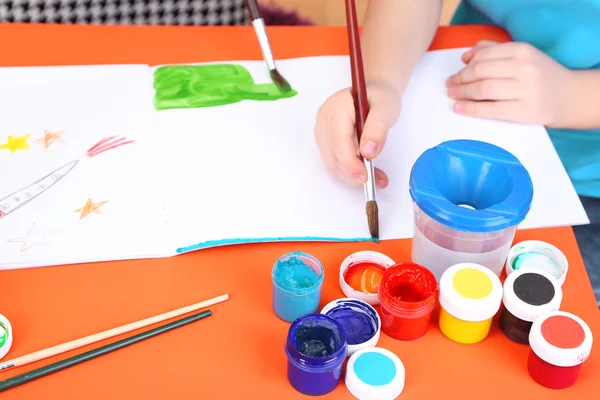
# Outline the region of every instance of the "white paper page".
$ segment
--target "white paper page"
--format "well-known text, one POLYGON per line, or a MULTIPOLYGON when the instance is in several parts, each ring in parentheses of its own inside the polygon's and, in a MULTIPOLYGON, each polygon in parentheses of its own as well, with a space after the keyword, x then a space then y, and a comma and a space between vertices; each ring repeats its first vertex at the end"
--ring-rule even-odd
MULTIPOLYGON (((345 84, 347 74, 338 75, 334 69, 341 64, 323 59, 301 59, 294 61, 283 61, 278 64, 298 93, 295 97, 273 101, 248 101, 217 107, 157 111, 157 125, 163 134, 173 138, 168 154, 167 211, 170 237, 175 248, 180 248, 210 241, 217 241, 215 245, 241 242, 298 239, 365 239, 369 236, 365 213, 363 189, 349 189, 328 174, 320 159, 313 135, 314 118, 319 106, 332 91, 345 84), (321 77, 324 71, 332 72, 321 77)), ((264 62, 241 62, 251 73, 256 83, 271 83, 264 62)))
POLYGON ((161 185, 161 154, 155 150, 160 140, 153 133, 150 118, 152 111, 152 88, 148 86, 150 70, 148 66, 85 66, 79 67, 0 68, 0 208, 5 214, 0 220, 0 269, 158 256, 165 256, 166 230, 161 185), (96 148, 103 149, 112 144, 134 142, 99 153, 87 151, 97 143, 112 136, 117 136, 96 148), (50 174, 48 178, 36 184, 31 184, 50 174), (28 194, 33 198, 26 202, 28 194))
MULTIPOLYGON (((210 246, 243 242, 300 239, 329 240, 366 240, 369 236, 364 208, 365 202, 363 188, 348 188, 329 175, 322 163, 313 136, 313 129, 318 108, 328 96, 350 84, 350 69, 347 57, 315 57, 278 61, 278 68, 298 92, 295 97, 273 101, 247 101, 215 107, 158 111, 156 121, 161 133, 172 137, 168 160, 167 205, 170 236, 174 246, 183 251, 210 246)), ((479 139, 501 146, 519 157, 529 170, 535 185, 535 197, 532 210, 521 228, 554 226, 587 223, 587 217, 544 129, 537 126, 523 126, 493 121, 476 120, 456 115, 451 111, 451 101, 446 97, 445 79, 461 68, 460 55, 463 49, 431 52, 418 65, 405 96, 402 117, 392 130, 385 151, 374 163, 388 173, 392 184, 385 190, 378 191, 381 240, 412 237, 412 207, 407 187, 411 166, 424 150, 446 140, 461 138, 479 139)), ((264 63, 259 61, 236 62, 250 71, 256 83, 270 83, 264 63)))

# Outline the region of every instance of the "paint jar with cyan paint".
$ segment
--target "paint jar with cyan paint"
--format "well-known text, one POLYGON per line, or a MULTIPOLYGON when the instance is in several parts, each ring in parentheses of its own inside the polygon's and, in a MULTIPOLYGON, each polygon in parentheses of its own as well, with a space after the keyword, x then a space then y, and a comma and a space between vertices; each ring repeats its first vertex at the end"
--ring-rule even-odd
POLYGON ((518 270, 510 274, 506 279, 503 286, 503 308, 501 312, 499 324, 501 329, 508 338, 518 343, 528 344, 530 331, 534 320, 540 316, 549 312, 558 311, 562 301, 562 289, 557 280, 546 271, 526 268, 518 270))
POLYGON ((414 218, 414 234, 412 244, 412 261, 430 269, 439 280, 446 269, 455 264, 466 262, 485 266, 499 276, 502 270, 519 224, 524 220, 530 209, 533 196, 533 185, 529 173, 514 155, 495 145, 473 140, 452 140, 425 151, 414 164, 410 176, 410 194, 413 200, 414 218))
POLYGON ((344 360, 346 360, 348 348, 343 328, 337 321, 324 314, 309 314, 299 318, 292 323, 289 329, 285 349, 287 360, 287 372, 288 380, 295 389, 303 394, 315 396, 329 393, 337 386, 342 376, 344 360))
POLYGON ((284 321, 291 322, 304 315, 318 312, 324 276, 324 270, 320 262, 314 257, 308 254, 300 252, 292 252, 284 255, 277 260, 272 270, 272 304, 275 314, 284 321))
MULTIPOLYGON (((593 341, 592 333, 588 325, 579 317, 571 313, 560 311, 554 311, 539 317, 533 323, 529 336, 530 350, 527 365, 530 376, 541 385, 553 389, 564 389, 573 385, 577 380, 583 365, 588 358, 591 352, 593 341)), ((591 398, 598 396, 591 394, 591 398)))
POLYGON ((367 348, 360 350, 350 357, 347 365, 345 377, 345 385, 352 395, 358 399, 363 400, 393 400, 399 397, 404 389, 405 381, 405 367, 397 355, 386 349, 380 348, 367 348))
POLYGON ((384 254, 373 251, 360 251, 350 255, 344 259, 340 266, 339 283, 343 293, 348 297, 364 301, 371 305, 378 305, 379 302, 377 293, 381 279, 386 269, 396 264, 391 258, 384 254))
POLYGON ((464 344, 472 344, 480 342, 488 336, 492 323, 493 318, 501 307, 503 293, 501 280, 489 269, 478 264, 465 263, 452 266, 444 272, 440 281, 440 291, 439 300, 440 304, 439 327, 443 334, 453 341, 464 344))
POLYGON ((432 272, 422 266, 411 263, 401 263, 388 268, 382 278, 379 288, 378 294, 382 327, 382 331, 390 337, 400 340, 414 340, 424 335, 429 329, 431 314, 436 305, 437 289, 437 282, 432 272))
POLYGON ((507 276, 518 270, 525 269, 533 269, 545 271, 549 274, 562 286, 565 282, 568 270, 568 260, 562 251, 556 247, 546 242, 534 240, 530 240, 516 243, 510 250, 506 260, 505 269, 507 276))
POLYGON ((376 346, 380 337, 381 325, 381 321, 379 316, 375 309, 369 304, 361 300, 349 298, 341 298, 333 301, 329 303, 321 310, 321 314, 324 314, 336 320, 343 328, 348 346, 348 356, 350 356, 360 349, 376 346))

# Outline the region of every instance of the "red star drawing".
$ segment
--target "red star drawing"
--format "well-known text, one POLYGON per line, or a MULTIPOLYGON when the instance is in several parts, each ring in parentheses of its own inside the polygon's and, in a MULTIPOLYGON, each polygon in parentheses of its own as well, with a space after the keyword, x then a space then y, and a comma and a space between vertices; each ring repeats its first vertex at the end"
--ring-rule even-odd
POLYGON ((36 245, 48 246, 51 244, 47 242, 46 238, 53 235, 60 233, 60 231, 47 231, 43 232, 38 230, 36 223, 34 223, 25 237, 9 239, 8 242, 19 242, 24 243, 19 251, 24 252, 36 245))

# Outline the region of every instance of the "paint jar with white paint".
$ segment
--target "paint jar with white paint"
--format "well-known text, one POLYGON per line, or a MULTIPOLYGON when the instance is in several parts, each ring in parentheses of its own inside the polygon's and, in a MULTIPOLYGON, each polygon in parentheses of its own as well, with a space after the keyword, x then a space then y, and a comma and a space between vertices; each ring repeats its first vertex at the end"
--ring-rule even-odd
POLYGON ((533 186, 531 178, 527 170, 514 155, 499 147, 485 142, 470 140, 451 140, 424 151, 412 167, 410 178, 410 189, 414 210, 414 232, 412 246, 412 261, 431 270, 439 281, 443 273, 454 264, 473 263, 485 266, 499 276, 502 271, 516 231, 529 212, 533 196, 533 186))

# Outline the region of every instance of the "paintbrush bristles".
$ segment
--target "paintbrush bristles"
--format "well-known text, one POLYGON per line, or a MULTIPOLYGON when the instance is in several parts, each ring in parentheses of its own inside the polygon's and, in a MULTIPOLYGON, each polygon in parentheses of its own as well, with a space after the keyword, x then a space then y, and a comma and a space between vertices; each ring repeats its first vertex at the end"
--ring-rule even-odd
POLYGON ((278 87, 282 93, 286 93, 291 91, 292 90, 291 86, 288 82, 281 74, 277 69, 272 69, 274 70, 270 70, 270 74, 271 78, 273 81, 278 87))
POLYGON ((370 232, 372 238, 378 240, 379 238, 379 225, 378 210, 378 206, 376 201, 370 200, 372 201, 367 201, 366 206, 366 210, 368 221, 369 228, 370 232))

